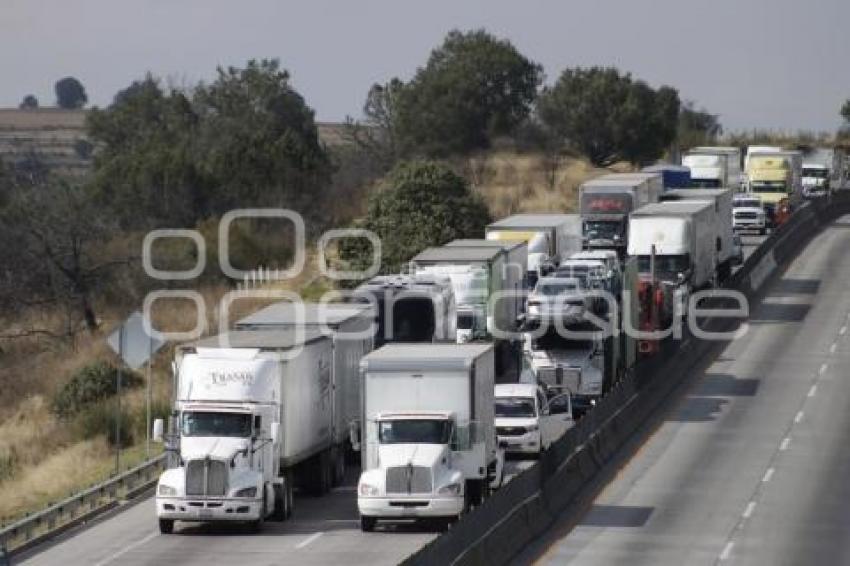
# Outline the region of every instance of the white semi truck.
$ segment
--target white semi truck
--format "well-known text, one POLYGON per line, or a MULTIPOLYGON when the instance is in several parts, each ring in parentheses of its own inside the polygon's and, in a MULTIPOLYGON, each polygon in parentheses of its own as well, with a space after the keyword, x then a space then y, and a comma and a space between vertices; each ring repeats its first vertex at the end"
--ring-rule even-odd
POLYGON ((562 260, 567 258, 573 253, 582 249, 581 217, 575 214, 515 214, 488 225, 485 230, 486 240, 505 241, 518 241, 527 243, 527 286, 533 287, 537 278, 554 270, 562 260))
POLYGON ((386 343, 401 342, 443 342, 456 340, 457 311, 452 282, 448 277, 428 275, 399 275, 377 276, 359 286, 350 298, 351 302, 371 305, 377 309, 377 325, 374 344, 376 348, 386 343))
POLYGON ((687 201, 670 201, 649 205, 633 213, 630 219, 630 237, 628 255, 637 258, 639 275, 643 281, 650 275, 665 288, 665 319, 671 319, 675 302, 686 304, 690 291, 708 286, 717 280, 717 250, 719 242, 717 213, 713 202, 695 200, 687 201))
POLYGON ((492 345, 486 344, 390 344, 365 356, 361 361, 363 434, 360 444, 362 452, 362 470, 357 489, 357 500, 362 531, 372 531, 378 520, 410 519, 452 521, 472 505, 478 504, 501 482, 504 454, 497 444, 494 413, 494 362, 492 345))
MULTIPOLYGON (((302 328, 284 330, 234 331, 177 348, 175 365, 176 392, 171 430, 167 437, 167 450, 177 456, 178 465, 163 472, 156 488, 156 512, 161 533, 172 533, 175 521, 247 521, 258 531, 267 516, 281 521, 291 514, 293 507, 293 489, 296 484, 316 494, 326 493, 331 487, 334 471, 332 457, 335 447, 332 391, 333 339, 320 331, 302 328)), ((161 419, 154 423, 154 439, 162 440, 164 426, 161 419)))
POLYGON ((331 457, 334 468, 334 485, 340 485, 344 478, 346 456, 350 456, 350 430, 352 426, 359 426, 360 411, 359 372, 359 361, 364 355, 373 350, 375 331, 376 309, 369 305, 346 303, 304 303, 278 302, 236 322, 236 330, 259 330, 306 328, 322 331, 333 339, 333 352, 331 378, 333 424, 332 433, 333 443, 331 457))
POLYGON ((719 281, 725 281, 731 276, 735 255, 734 245, 733 214, 733 191, 729 189, 707 189, 693 188, 691 189, 677 189, 666 192, 662 200, 671 201, 706 201, 714 203, 715 213, 714 217, 716 229, 717 264, 716 268, 719 281))

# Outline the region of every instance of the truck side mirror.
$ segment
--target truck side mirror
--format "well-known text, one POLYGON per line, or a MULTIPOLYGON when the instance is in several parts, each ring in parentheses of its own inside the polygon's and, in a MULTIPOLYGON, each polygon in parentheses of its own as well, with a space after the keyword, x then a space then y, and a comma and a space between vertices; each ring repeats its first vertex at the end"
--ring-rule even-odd
POLYGON ((158 443, 162 443, 164 439, 164 423, 163 419, 159 418, 154 420, 153 425, 152 436, 152 440, 158 443))
POLYGON ((356 421, 351 421, 349 424, 349 436, 352 450, 356 451, 360 451, 361 447, 360 438, 360 432, 359 423, 356 421))
POLYGON ((270 429, 270 437, 273 444, 279 444, 280 427, 280 423, 276 422, 272 422, 270 429))

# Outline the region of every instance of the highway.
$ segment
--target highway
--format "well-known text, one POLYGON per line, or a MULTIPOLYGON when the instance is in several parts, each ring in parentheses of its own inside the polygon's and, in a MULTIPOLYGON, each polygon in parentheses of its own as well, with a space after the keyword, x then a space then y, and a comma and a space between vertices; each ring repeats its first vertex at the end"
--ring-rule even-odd
MULTIPOLYGON (((385 527, 379 526, 378 532, 366 534, 360 532, 356 503, 355 487, 357 474, 354 469, 345 485, 323 498, 298 497, 294 519, 283 523, 267 522, 261 535, 254 535, 239 525, 216 526, 196 524, 179 524, 174 535, 160 535, 157 529, 152 499, 148 498, 102 520, 72 532, 23 556, 23 563, 35 565, 66 566, 80 564, 103 566, 109 564, 153 564, 178 563, 188 565, 239 564, 243 565, 279 563, 300 564, 344 564, 348 566, 396 564, 435 537, 437 532, 410 524, 385 527)), ((512 460, 508 462, 507 480, 533 462, 512 460)), ((745 255, 749 255, 764 237, 743 236, 745 255)))
POLYGON ((752 308, 748 335, 723 347, 721 355, 696 369, 681 397, 669 404, 649 436, 597 496, 576 525, 564 518, 514 561, 518 564, 633 565, 730 564, 774 565, 781 564, 850 564, 850 441, 850 332, 850 218, 842 218, 815 238, 782 275, 767 285, 764 298, 752 308))

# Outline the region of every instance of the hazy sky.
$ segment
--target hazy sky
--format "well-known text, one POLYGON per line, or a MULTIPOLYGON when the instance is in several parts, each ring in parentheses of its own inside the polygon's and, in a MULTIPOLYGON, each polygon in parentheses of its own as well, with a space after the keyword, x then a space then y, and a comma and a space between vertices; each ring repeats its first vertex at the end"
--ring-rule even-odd
POLYGON ((64 75, 76 76, 85 84, 92 104, 107 105, 116 91, 148 71, 184 84, 213 77, 216 65, 241 65, 249 58, 277 57, 292 73, 293 83, 316 111, 319 121, 337 121, 348 115, 358 116, 369 84, 396 76, 408 79, 449 29, 483 28, 512 41, 526 56, 543 64, 550 83, 567 66, 614 65, 656 85, 665 83, 678 88, 682 96, 718 114, 727 130, 756 127, 831 130, 839 125, 838 107, 850 94, 850 0, 562 0, 558 1, 434 0, 415 2, 399 0, 303 0, 299 2, 265 0, 0 0, 0 106, 16 106, 25 94, 34 93, 44 105, 54 102, 53 83, 64 75))

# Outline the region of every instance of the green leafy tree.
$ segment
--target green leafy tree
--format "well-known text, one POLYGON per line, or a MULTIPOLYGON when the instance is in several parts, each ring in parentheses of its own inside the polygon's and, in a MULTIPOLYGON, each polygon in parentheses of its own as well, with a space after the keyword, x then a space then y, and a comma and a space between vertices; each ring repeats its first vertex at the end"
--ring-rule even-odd
POLYGON ((637 164, 649 162, 659 158, 676 137, 680 104, 677 92, 669 86, 654 90, 643 82, 633 80, 630 74, 623 75, 615 68, 594 67, 587 69, 578 68, 565 70, 553 87, 545 89, 538 102, 538 112, 543 123, 576 150, 586 155, 594 165, 603 167, 624 160, 637 164))
MULTIPOLYGON (((382 273, 395 273, 417 253, 428 247, 442 245, 456 238, 481 237, 483 228, 490 220, 488 209, 482 199, 469 189, 467 181, 444 165, 428 160, 399 163, 385 179, 382 188, 370 196, 367 216, 358 226, 372 231, 378 235, 382 244, 382 273)), ((371 248, 359 239, 347 239, 341 250, 341 257, 357 267, 366 266, 371 258, 371 248)))
POLYGON ((93 109, 86 118, 89 138, 99 147, 94 164, 94 187, 102 202, 109 204, 124 226, 143 227, 153 225, 192 225, 196 219, 209 213, 211 197, 208 181, 203 178, 195 161, 195 142, 199 129, 199 119, 186 95, 178 91, 164 92, 156 79, 149 75, 116 94, 112 104, 104 110, 93 109))
POLYGON ((20 109, 35 109, 39 107, 39 103, 37 98, 31 94, 27 94, 23 99, 19 106, 20 109))
POLYGON ((88 98, 84 87, 80 81, 73 77, 65 77, 55 83, 55 91, 57 102, 57 106, 64 109, 78 109, 84 107, 88 101, 88 98))
POLYGON ((418 70, 412 81, 400 90, 396 110, 397 128, 400 134, 404 151, 434 156, 443 156, 488 147, 493 137, 510 134, 528 115, 543 78, 542 67, 523 56, 509 41, 496 38, 482 30, 463 33, 456 30, 449 33, 441 46, 433 50, 426 65, 418 70))
POLYGON ((850 98, 844 102, 841 108, 840 113, 841 116, 845 122, 845 126, 846 125, 850 126, 850 98))
POLYGON ((215 181, 216 206, 219 211, 239 206, 285 206, 318 216, 319 211, 317 206, 330 179, 331 162, 319 139, 313 111, 289 83, 289 72, 280 68, 278 60, 250 60, 245 68, 219 68, 217 81, 196 89, 194 104, 200 120, 199 163, 205 176, 215 181))

